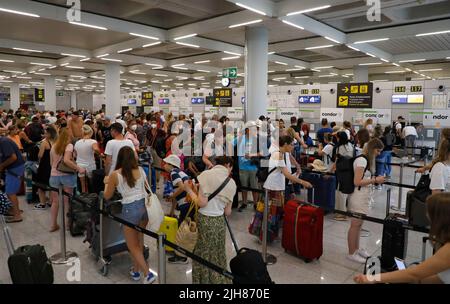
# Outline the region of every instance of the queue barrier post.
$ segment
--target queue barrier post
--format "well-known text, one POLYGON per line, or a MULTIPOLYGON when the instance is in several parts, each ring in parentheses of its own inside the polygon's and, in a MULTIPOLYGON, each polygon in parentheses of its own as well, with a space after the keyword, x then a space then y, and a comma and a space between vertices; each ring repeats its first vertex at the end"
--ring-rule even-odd
POLYGON ((404 169, 405 165, 404 162, 401 162, 400 165, 400 171, 399 184, 400 184, 399 188, 398 201, 398 205, 396 206, 391 206, 390 208, 395 211, 402 212, 402 207, 403 189, 403 185, 402 187, 403 181, 404 169))
POLYGON ((269 192, 266 188, 265 190, 264 207, 263 220, 262 227, 263 231, 262 250, 262 254, 264 262, 268 265, 272 265, 276 263, 277 261, 276 257, 272 255, 267 253, 267 241, 268 227, 269 197, 269 192))
POLYGON ((64 186, 60 185, 58 191, 59 213, 61 223, 60 228, 60 252, 55 254, 50 257, 50 261, 54 264, 66 264, 72 261, 73 259, 79 257, 75 252, 67 251, 66 248, 66 238, 65 233, 66 229, 65 216, 65 209, 64 198, 63 187, 64 186))
POLYGON ((166 284, 166 253, 164 245, 164 243, 166 239, 166 235, 163 233, 159 233, 158 235, 158 239, 157 243, 158 247, 158 280, 159 284, 166 284))
POLYGON ((391 188, 389 188, 391 187, 387 188, 387 192, 386 209, 386 217, 389 216, 390 210, 391 193, 391 188))

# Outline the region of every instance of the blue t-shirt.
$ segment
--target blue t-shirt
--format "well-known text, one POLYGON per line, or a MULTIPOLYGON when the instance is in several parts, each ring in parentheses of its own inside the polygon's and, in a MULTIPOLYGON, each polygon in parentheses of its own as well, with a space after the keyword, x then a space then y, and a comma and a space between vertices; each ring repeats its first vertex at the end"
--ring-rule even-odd
POLYGON ((248 138, 248 139, 244 136, 242 136, 235 139, 234 138, 233 146, 237 146, 237 151, 239 168, 240 170, 249 171, 257 171, 258 169, 257 165, 253 164, 250 159, 245 158, 245 154, 255 154, 257 151, 257 142, 256 138, 248 138))
POLYGON ((317 136, 317 140, 321 143, 324 143, 324 134, 327 133, 331 133, 334 131, 330 128, 323 128, 319 129, 316 135, 317 136))
MULTIPOLYGON (((181 182, 185 183, 184 182, 189 180, 190 179, 188 175, 181 170, 177 168, 174 168, 170 173, 170 178, 173 186, 174 192, 178 189, 177 183, 181 182)), ((186 203, 185 198, 187 194, 184 191, 176 197, 176 200, 179 206, 186 203)))
POLYGON ((18 147, 17 144, 10 139, 6 137, 0 137, 0 162, 2 163, 6 161, 11 155, 15 154, 17 157, 16 161, 11 164, 7 167, 4 169, 11 169, 19 166, 25 163, 21 153, 20 152, 18 147))

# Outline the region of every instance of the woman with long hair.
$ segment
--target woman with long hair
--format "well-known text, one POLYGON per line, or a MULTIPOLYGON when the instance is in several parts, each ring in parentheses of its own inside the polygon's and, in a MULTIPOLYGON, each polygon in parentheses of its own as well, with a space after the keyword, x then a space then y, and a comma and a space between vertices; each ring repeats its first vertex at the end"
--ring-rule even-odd
MULTIPOLYGON (((74 160, 74 147, 71 141, 71 137, 67 128, 65 126, 59 130, 59 136, 55 143, 52 147, 50 152, 51 174, 49 181, 50 186, 56 188, 63 186, 66 193, 73 193, 73 189, 76 187, 77 183, 76 173, 84 173, 85 169, 78 166, 74 160), (70 173, 59 171, 59 165, 63 163, 68 167, 74 171, 70 173)), ((59 206, 58 193, 53 191, 52 190, 51 223, 50 233, 56 231, 60 228, 57 222, 59 206)), ((64 196, 65 210, 69 210, 69 206, 68 197, 64 196)), ((69 223, 68 218, 66 218, 66 223, 69 223)))
MULTIPOLYGON (((45 129, 44 138, 40 145, 40 148, 38 156, 39 160, 39 164, 36 176, 36 181, 41 184, 49 185, 49 181, 51 174, 51 167, 50 152, 52 147, 57 139, 58 135, 55 128, 50 126, 45 129)), ((44 189, 38 188, 39 203, 34 206, 34 209, 39 210, 46 209, 47 205, 51 206, 46 197, 44 189)))
POLYGON ((430 175, 431 182, 430 183, 430 189, 433 193, 446 192, 450 192, 450 139, 443 139, 440 144, 437 157, 433 160, 430 175))
MULTIPOLYGON (((122 196, 122 212, 121 217, 126 221, 143 228, 147 227, 148 221, 148 216, 145 204, 145 199, 148 194, 145 188, 150 189, 147 182, 146 175, 143 169, 138 166, 138 162, 135 153, 131 147, 123 146, 119 151, 115 169, 109 176, 105 178, 105 187, 104 198, 107 200, 112 198, 116 189, 122 196)), ((141 280, 141 272, 144 276, 143 281, 144 284, 152 284, 155 280, 157 276, 149 270, 149 266, 143 255, 144 245, 144 234, 124 225, 123 230, 125 238, 133 263, 129 273, 132 280, 137 281, 141 280)))
POLYGON ((370 139, 370 135, 368 130, 364 128, 363 128, 359 130, 356 135, 357 141, 358 143, 356 147, 357 152, 356 153, 357 155, 361 154, 366 144, 367 143, 368 143, 370 139))
MULTIPOLYGON (((366 215, 369 209, 370 193, 370 187, 374 184, 383 184, 385 181, 385 177, 381 176, 375 177, 376 163, 376 157, 380 154, 384 147, 383 143, 379 139, 375 138, 370 140, 364 148, 362 154, 355 159, 353 164, 354 174, 354 192, 348 196, 348 207, 349 211, 366 215)), ((370 256, 365 249, 360 248, 359 245, 360 234, 363 220, 356 218, 352 218, 350 227, 348 231, 348 244, 349 254, 347 258, 352 261, 360 263, 365 263, 366 259, 370 256)))
POLYGON ((354 277, 356 283, 406 283, 441 284, 450 284, 450 193, 440 193, 429 196, 426 201, 427 213, 431 224, 429 236, 435 250, 433 255, 418 265, 401 270, 380 274, 379 280, 369 280, 368 276, 361 274, 354 277))

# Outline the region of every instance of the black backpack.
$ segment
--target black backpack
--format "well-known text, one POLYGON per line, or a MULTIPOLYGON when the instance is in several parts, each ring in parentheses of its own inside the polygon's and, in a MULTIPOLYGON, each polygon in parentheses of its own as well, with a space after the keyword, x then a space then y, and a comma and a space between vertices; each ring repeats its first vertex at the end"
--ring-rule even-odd
POLYGON ((263 260, 261 253, 255 250, 250 249, 246 248, 242 248, 237 252, 237 256, 230 260, 230 268, 233 275, 236 275, 238 279, 233 281, 234 284, 274 284, 268 272, 267 267, 263 260))
POLYGON ((157 137, 155 141, 155 151, 158 156, 162 159, 164 159, 165 158, 167 153, 166 146, 166 139, 167 141, 168 137, 157 137))
MULTIPOLYGON (((257 174, 256 174, 258 181, 258 182, 263 183, 267 180, 268 176, 275 171, 279 167, 275 167, 270 170, 268 166, 261 166, 261 164, 258 168, 257 174)), ((270 156, 263 158, 261 158, 261 162, 264 163, 264 160, 267 164, 269 162, 270 156)), ((286 164, 286 155, 284 152, 284 160, 286 164)))
MULTIPOLYGON (((425 202, 428 196, 432 195, 432 191, 430 188, 431 180, 429 174, 423 174, 420 179, 414 190, 413 190, 411 195, 416 199, 422 202, 425 202)), ((432 169, 431 167, 430 171, 430 173, 432 169)))
MULTIPOLYGON (((362 154, 358 156, 348 157, 338 155, 336 163, 336 178, 339 191, 345 194, 349 194, 353 193, 355 188, 354 181, 354 173, 353 164, 355 160, 359 157, 364 157, 367 161, 367 165, 364 171, 363 176, 369 167, 369 161, 365 155, 362 154)), ((356 147, 354 147, 354 156, 356 153, 356 147)))

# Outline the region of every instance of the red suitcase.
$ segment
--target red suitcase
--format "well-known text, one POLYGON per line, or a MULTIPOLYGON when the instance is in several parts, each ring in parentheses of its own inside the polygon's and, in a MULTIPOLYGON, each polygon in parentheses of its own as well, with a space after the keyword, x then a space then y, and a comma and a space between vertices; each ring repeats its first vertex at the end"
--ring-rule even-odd
POLYGON ((324 212, 322 208, 308 204, 298 200, 290 200, 285 204, 284 213, 285 211, 282 235, 282 247, 287 251, 295 253, 298 256, 302 258, 307 262, 320 258, 323 252, 323 228, 324 212))

